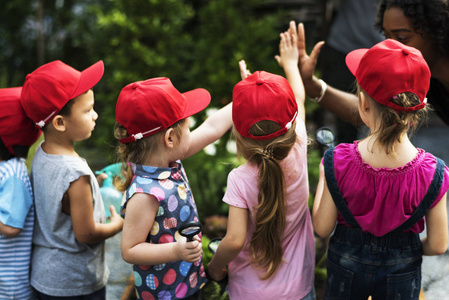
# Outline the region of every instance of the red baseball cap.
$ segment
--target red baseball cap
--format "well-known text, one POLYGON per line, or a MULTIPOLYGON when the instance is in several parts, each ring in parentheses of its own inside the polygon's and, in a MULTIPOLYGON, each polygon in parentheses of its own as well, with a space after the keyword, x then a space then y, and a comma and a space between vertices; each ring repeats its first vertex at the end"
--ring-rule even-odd
POLYGON ((208 91, 204 89, 196 89, 183 93, 181 93, 176 89, 168 78, 159 77, 133 83, 129 84, 122 89, 118 98, 116 106, 116 121, 123 126, 124 126, 130 136, 123 139, 118 139, 122 143, 126 143, 133 142, 144 137, 157 133, 179 121, 195 114, 206 108, 210 102, 211 97, 208 91))
POLYGON ((8 88, 0 89, 0 137, 6 147, 11 154, 16 155, 12 146, 30 146, 37 141, 41 133, 39 129, 35 127, 33 121, 27 117, 22 107, 20 102, 22 87, 17 87, 13 88, 8 88))
POLYGON ((350 52, 346 57, 346 65, 354 76, 361 87, 372 98, 379 103, 389 107, 397 111, 415 111, 424 108, 427 101, 426 96, 429 89, 431 74, 429 68, 420 51, 415 48, 407 46, 397 41, 388 38, 369 49, 360 49, 350 52), (402 107, 390 101, 394 96, 406 92, 410 92, 416 95, 420 99, 420 104, 412 107, 402 107))
POLYGON ((81 72, 58 60, 43 65, 31 73, 27 75, 22 92, 22 106, 29 117, 35 122, 36 126, 41 128, 51 120, 64 106, 68 101, 75 98, 84 93, 96 85, 102 77, 104 72, 104 64, 101 60, 81 72))
POLYGON ((274 138, 287 132, 291 127, 296 118, 298 110, 297 103, 293 92, 287 80, 281 76, 262 71, 257 71, 235 85, 233 92, 233 98, 232 117, 234 125, 239 134, 244 137, 256 140, 266 140, 274 138), (281 128, 277 131, 267 135, 261 136, 255 136, 250 133, 251 127, 256 123, 265 120, 275 121, 281 128))

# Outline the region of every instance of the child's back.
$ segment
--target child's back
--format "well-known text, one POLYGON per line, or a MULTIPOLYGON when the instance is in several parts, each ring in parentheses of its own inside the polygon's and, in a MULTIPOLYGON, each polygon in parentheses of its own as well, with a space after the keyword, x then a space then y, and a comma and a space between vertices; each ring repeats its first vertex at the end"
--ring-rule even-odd
POLYGON ((310 213, 308 206, 308 198, 309 194, 307 168, 307 138, 305 126, 303 120, 297 120, 296 132, 298 140, 292 148, 289 154, 280 164, 284 172, 285 180, 285 227, 282 239, 283 260, 274 274, 266 280, 261 280, 260 276, 264 275, 265 270, 259 270, 251 263, 252 257, 249 243, 254 235, 256 219, 254 219, 258 205, 258 197, 259 167, 251 164, 245 164, 235 169, 229 174, 227 189, 223 201, 232 206, 248 209, 248 224, 245 244, 237 257, 229 263, 229 291, 234 299, 244 299, 249 295, 261 299, 269 299, 277 297, 281 299, 292 299, 292 295, 296 295, 300 299, 312 291, 315 262, 315 246, 310 213))
POLYGON ((9 237, 0 233, 0 298, 6 297, 8 299, 25 299, 29 299, 32 294, 31 288, 29 284, 29 268, 31 253, 31 244, 33 233, 34 210, 31 186, 28 175, 28 172, 23 159, 16 157, 0 163, 0 189, 2 189, 0 202, 1 211, 0 222, 6 225, 13 226, 17 228, 21 228, 21 232, 15 237, 9 237), (17 210, 8 215, 7 211, 12 209, 17 210), (14 199, 7 201, 6 197, 14 199), (18 221, 19 217, 22 221, 18 221))
MULTIPOLYGON (((304 91, 298 68, 298 53, 295 36, 292 31, 281 34, 279 63, 284 69, 288 81, 283 77, 265 72, 257 72, 245 78, 234 87, 233 96, 233 108, 234 134, 236 141, 238 155, 246 159, 245 164, 232 171, 228 177, 228 184, 223 201, 229 204, 229 214, 227 231, 208 267, 208 274, 217 281, 224 277, 223 269, 227 264, 229 277, 228 286, 231 299, 314 299, 313 283, 315 262, 315 246, 311 220, 308 204, 307 139, 305 124, 304 91)), ((248 72, 242 70, 242 78, 248 72)))
MULTIPOLYGON (((398 168, 374 167, 366 162, 358 147, 360 142, 356 141, 352 144, 339 144, 334 151, 334 168, 336 181, 350 210, 363 230, 377 236, 382 236, 391 231, 409 219, 412 214, 424 198, 431 184, 435 173, 437 162, 433 155, 419 148, 414 158, 398 168), (361 202, 360 199, 367 199, 361 202)), ((442 184, 442 188, 438 190, 436 199, 441 199, 447 189, 445 189, 449 184, 449 174, 445 175, 442 184)), ((410 228, 410 232, 421 233, 424 228, 424 218, 420 220, 410 228)), ((337 220, 341 224, 346 224, 340 213, 337 220)), ((438 203, 434 202, 430 207, 432 208, 438 203)))
POLYGON ((422 255, 435 255, 443 253, 447 247, 448 234, 447 229, 446 193, 449 188, 449 170, 442 161, 421 149, 416 149, 409 140, 408 132, 413 130, 425 115, 425 96, 429 88, 430 72, 420 52, 393 40, 386 40, 369 49, 358 49, 347 55, 346 62, 350 70, 356 77, 358 85, 359 111, 362 120, 370 129, 369 137, 351 144, 342 144, 325 152, 324 165, 320 165, 320 178, 313 210, 314 229, 320 236, 325 237, 335 230, 330 240, 328 254, 328 278, 325 297, 336 297, 356 299, 365 299, 370 295, 375 299, 418 299, 421 285, 421 269, 422 255), (425 221, 429 237, 420 240, 419 234, 424 228, 425 221))
POLYGON ((92 192, 94 221, 100 223, 105 223, 105 213, 98 183, 86 161, 79 157, 73 156, 46 154, 39 145, 34 157, 31 170, 31 177, 35 198, 36 213, 35 232, 33 240, 34 245, 32 258, 31 285, 46 294, 55 295, 61 293, 88 294, 105 286, 110 272, 104 262, 104 243, 83 244, 77 241, 73 228, 71 216, 63 212, 63 198, 71 182, 88 175, 92 192))
POLYGON ((34 211, 32 190, 25 162, 29 147, 36 141, 40 134, 39 130, 35 128, 32 122, 25 114, 20 104, 21 88, 0 89, 0 213, 0 299, 32 299, 33 295, 29 281, 30 261, 34 219, 34 211))

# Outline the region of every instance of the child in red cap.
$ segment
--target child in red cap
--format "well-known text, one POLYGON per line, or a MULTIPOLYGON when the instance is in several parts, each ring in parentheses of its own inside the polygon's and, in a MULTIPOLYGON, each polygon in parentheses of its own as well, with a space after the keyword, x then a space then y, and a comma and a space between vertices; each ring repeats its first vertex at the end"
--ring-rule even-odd
POLYGON ((210 101, 210 93, 202 88, 180 93, 172 84, 168 78, 154 78, 132 83, 122 89, 116 105, 116 115, 117 127, 115 135, 121 143, 118 152, 126 166, 125 181, 122 187, 126 192, 121 214, 125 219, 122 236, 121 250, 124 260, 133 265, 135 285, 139 299, 200 299, 200 289, 206 281, 202 258, 201 236, 196 234, 195 240, 188 242, 179 233, 181 225, 194 221, 199 222, 197 210, 181 160, 191 156, 222 136, 232 126, 231 113, 231 104, 217 111, 191 133, 189 117, 205 109, 210 101))
POLYGON ((35 299, 29 281, 30 262, 34 217, 33 195, 25 161, 30 147, 39 137, 41 132, 26 115, 20 103, 21 87, 0 89, 0 263, 0 299, 35 299))
POLYGON ((329 243, 325 299, 366 299, 370 296, 374 299, 419 299, 422 255, 438 255, 445 252, 448 242, 448 230, 446 204, 446 195, 449 188, 449 170, 440 159, 421 149, 415 148, 409 139, 408 132, 413 131, 426 114, 426 97, 430 81, 430 71, 420 51, 388 38, 369 49, 359 49, 349 53, 346 58, 346 64, 357 80, 358 108, 362 120, 371 130, 365 139, 349 144, 341 144, 327 151, 320 167, 320 177, 313 209, 313 221, 315 232, 324 238, 334 232, 329 243), (420 240, 419 235, 426 224, 428 236, 420 240))
POLYGON ((288 80, 281 76, 258 71, 244 79, 235 86, 233 93, 233 109, 232 114, 234 125, 233 133, 237 144, 237 154, 246 159, 246 163, 229 173, 227 187, 223 201, 229 204, 229 215, 227 232, 220 244, 207 269, 209 275, 216 280, 224 279, 228 265, 228 291, 231 299, 315 299, 314 287, 315 247, 311 218, 308 206, 309 192, 307 170, 307 137, 305 125, 304 89, 298 68, 298 55, 296 36, 288 32, 281 34, 278 61, 283 68, 288 80))
POLYGON ((104 207, 98 183, 86 161, 77 154, 74 148, 74 142, 84 140, 90 137, 98 116, 94 109, 94 96, 92 88, 101 79, 104 69, 103 62, 99 61, 85 70, 80 72, 60 61, 53 61, 40 67, 27 76, 22 92, 22 105, 27 114, 44 133, 44 141, 36 150, 31 169, 31 177, 35 199, 35 207, 36 215, 32 257, 31 284, 37 291, 38 299, 80 299, 105 299, 105 287, 109 273, 105 260, 104 240, 118 233, 122 229, 123 220, 111 206, 111 222, 106 224, 104 207))

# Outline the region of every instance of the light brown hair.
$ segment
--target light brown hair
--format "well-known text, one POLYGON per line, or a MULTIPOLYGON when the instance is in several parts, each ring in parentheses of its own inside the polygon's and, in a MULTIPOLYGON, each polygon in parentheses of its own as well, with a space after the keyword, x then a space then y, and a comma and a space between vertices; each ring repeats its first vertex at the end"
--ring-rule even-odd
MULTIPOLYGON (((379 126, 374 130, 370 132, 370 135, 378 135, 375 143, 379 143, 380 146, 385 149, 387 154, 396 158, 395 145, 401 141, 401 137, 406 133, 408 133, 410 138, 421 124, 427 120, 427 112, 431 109, 428 104, 422 109, 415 111, 398 111, 380 104, 367 95, 367 94, 357 83, 357 88, 359 92, 362 91, 367 97, 367 101, 371 102, 378 113, 379 121, 379 126)), ((406 92, 398 94, 390 100, 396 104, 403 107, 412 107, 420 103, 419 98, 413 93, 406 92)))
MULTIPOLYGON (((249 164, 253 164, 259 166, 258 200, 258 204, 255 208, 255 225, 256 227, 250 242, 250 248, 252 255, 252 263, 267 271, 260 278, 264 280, 273 275, 283 260, 282 240, 286 222, 285 209, 285 180, 283 170, 279 162, 286 158, 297 139, 294 123, 287 133, 275 138, 267 140, 255 140, 243 137, 233 128, 233 135, 235 138, 237 146, 237 155, 246 159, 249 164)), ((272 121, 259 121, 251 127, 251 134, 258 136, 267 135, 280 129, 278 124, 272 121)))
MULTIPOLYGON (((173 128, 175 134, 179 139, 182 134, 182 125, 186 119, 184 119, 177 122, 168 128, 157 133, 129 143, 123 144, 121 142, 117 148, 117 154, 119 159, 122 163, 122 173, 125 179, 120 179, 119 175, 116 178, 115 185, 118 190, 123 192, 129 187, 132 181, 133 175, 132 169, 130 168, 129 163, 140 164, 144 164, 148 156, 155 152, 159 148, 163 141, 164 135, 169 128, 173 128)), ((126 129, 118 123, 116 123, 114 136, 118 139, 122 139, 128 137, 129 135, 126 129)))

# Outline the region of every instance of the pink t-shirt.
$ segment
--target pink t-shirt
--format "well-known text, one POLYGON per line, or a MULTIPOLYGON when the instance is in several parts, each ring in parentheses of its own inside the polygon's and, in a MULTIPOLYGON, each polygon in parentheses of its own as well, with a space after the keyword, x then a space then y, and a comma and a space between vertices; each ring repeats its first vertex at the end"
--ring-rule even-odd
MULTIPOLYGON (((348 207, 363 230, 377 236, 381 236, 393 230, 407 220, 415 210, 425 195, 433 178, 436 167, 435 157, 419 148, 415 158, 404 166, 395 169, 383 168, 374 168, 363 161, 357 147, 358 143, 356 140, 353 144, 340 144, 335 148, 334 159, 335 176, 339 187, 348 207)), ((449 170, 446 165, 442 186, 436 200, 431 207, 435 206, 449 189, 449 170)), ((413 226, 410 231, 417 233, 423 232, 424 226, 424 218, 413 226)), ((338 223, 347 225, 339 213, 338 223)))
POLYGON ((243 249, 239 254, 229 265, 229 281, 228 286, 231 299, 300 299, 306 296, 312 289, 314 280, 315 252, 315 245, 310 213, 308 207, 308 199, 309 195, 307 167, 307 137, 304 123, 298 119, 296 128, 298 140, 287 157, 281 162, 286 180, 286 227, 284 232, 283 249, 285 262, 280 265, 276 273, 266 280, 260 280, 257 276, 264 273, 250 265, 251 257, 249 243, 255 228, 254 219, 254 207, 258 205, 258 167, 246 164, 235 169, 229 174, 227 189, 223 201, 232 206, 248 209, 249 213, 247 235, 243 249))

